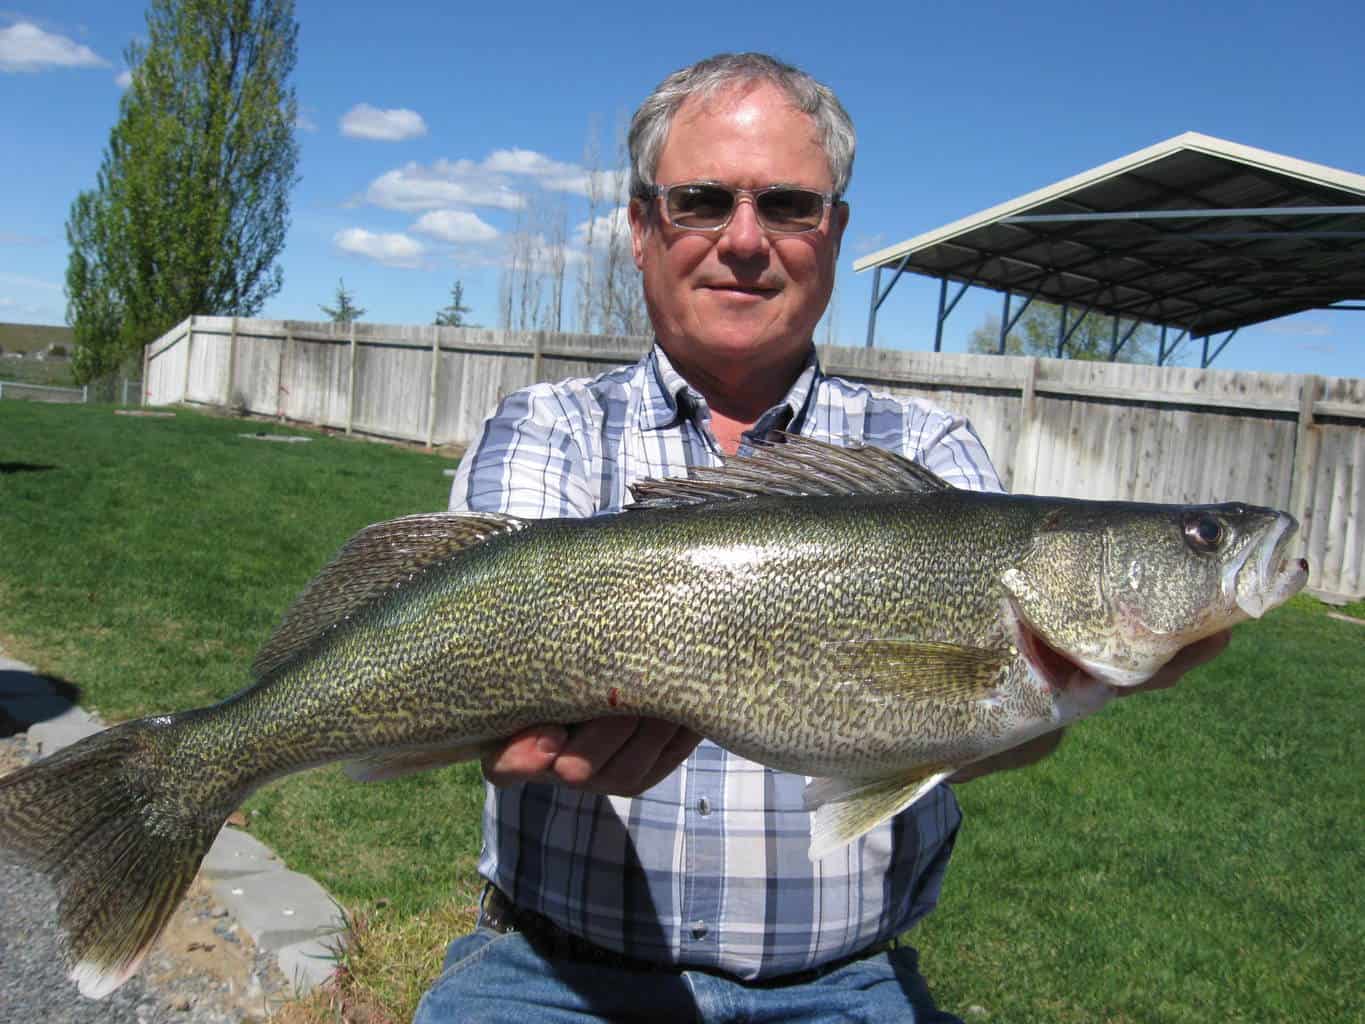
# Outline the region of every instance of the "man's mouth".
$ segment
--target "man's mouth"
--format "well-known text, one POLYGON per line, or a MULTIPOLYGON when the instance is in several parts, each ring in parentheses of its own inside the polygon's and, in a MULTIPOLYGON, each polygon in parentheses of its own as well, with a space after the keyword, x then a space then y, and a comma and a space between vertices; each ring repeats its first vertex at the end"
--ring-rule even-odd
POLYGON ((707 290, 726 295, 738 295, 751 296, 755 298, 768 298, 780 293, 780 288, 774 286, 754 285, 721 282, 709 284, 702 286, 707 290))

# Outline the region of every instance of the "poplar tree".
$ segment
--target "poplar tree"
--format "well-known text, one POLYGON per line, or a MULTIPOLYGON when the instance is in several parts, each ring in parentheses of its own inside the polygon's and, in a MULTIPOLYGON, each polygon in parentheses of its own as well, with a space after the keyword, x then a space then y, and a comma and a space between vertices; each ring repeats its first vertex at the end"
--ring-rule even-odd
POLYGON ((289 224, 289 193, 297 180, 296 99, 290 80, 298 53, 293 0, 150 0, 145 43, 132 43, 124 54, 132 73, 93 189, 77 195, 68 218, 67 320, 75 332, 74 371, 82 383, 126 365, 149 342, 191 314, 254 316, 283 283, 278 260, 289 224))

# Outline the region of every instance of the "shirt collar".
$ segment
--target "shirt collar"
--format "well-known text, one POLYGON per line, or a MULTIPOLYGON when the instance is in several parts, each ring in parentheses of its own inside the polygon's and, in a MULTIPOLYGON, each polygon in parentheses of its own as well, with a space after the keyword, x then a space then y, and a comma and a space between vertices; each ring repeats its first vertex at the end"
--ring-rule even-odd
MULTIPOLYGON (((655 430, 673 427, 683 420, 694 417, 706 404, 704 397, 685 380, 672 365, 663 349, 655 342, 646 361, 646 395, 640 413, 641 429, 655 430)), ((769 409, 759 418, 749 434, 760 438, 775 429, 798 431, 821 372, 813 344, 809 349, 803 367, 782 401, 769 409)))

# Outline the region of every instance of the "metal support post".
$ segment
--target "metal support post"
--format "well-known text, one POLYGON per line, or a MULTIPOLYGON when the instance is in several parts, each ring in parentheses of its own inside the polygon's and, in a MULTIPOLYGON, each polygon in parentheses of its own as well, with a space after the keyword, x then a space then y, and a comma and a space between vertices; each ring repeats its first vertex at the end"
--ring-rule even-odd
POLYGON ((1004 294, 1002 313, 1000 322, 1000 326, 998 346, 998 353, 1003 355, 1006 350, 1006 342, 1007 334, 1010 324, 1010 316, 1011 294, 1007 289, 1004 294))
POLYGON ((1203 340, 1203 357, 1201 363, 1201 368, 1208 368, 1238 332, 1239 328, 1233 328, 1222 340, 1211 354, 1209 352, 1209 336, 1206 335, 1203 340))
POLYGON ((934 346, 934 352, 941 352, 943 327, 945 316, 945 309, 947 289, 947 277, 940 278, 940 284, 934 346))
POLYGON ((876 318, 879 305, 880 278, 882 269, 879 264, 874 270, 871 292, 865 348, 872 348, 874 344, 876 318))

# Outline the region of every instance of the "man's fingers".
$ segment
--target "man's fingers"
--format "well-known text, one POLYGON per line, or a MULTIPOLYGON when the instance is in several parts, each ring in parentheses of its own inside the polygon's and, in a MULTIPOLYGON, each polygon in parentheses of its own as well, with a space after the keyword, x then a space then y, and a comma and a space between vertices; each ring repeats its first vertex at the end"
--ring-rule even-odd
POLYGON ((1187 672, 1212 660, 1222 653, 1230 643, 1231 630, 1224 630, 1194 643, 1182 649, 1164 666, 1147 681, 1135 687, 1117 689, 1117 695, 1126 696, 1139 692, 1168 688, 1175 685, 1187 672))
POLYGON ((658 757, 653 767, 641 780, 634 793, 625 795, 634 795, 655 786, 675 770, 691 753, 703 737, 683 727, 676 727, 674 734, 658 757))
POLYGON ((494 785, 503 786, 538 780, 550 781, 553 777, 550 772, 568 739, 568 731, 558 724, 533 727, 515 735, 483 758, 482 765, 485 778, 494 785))
POLYGON ((690 732, 668 721, 643 717, 633 735, 586 785, 593 791, 626 796, 636 795, 667 775, 683 760, 698 741, 690 732))
POLYGON ((554 764, 553 771, 558 780, 569 785, 583 786, 591 781, 635 734, 639 720, 636 716, 613 716, 589 720, 576 726, 554 764))

